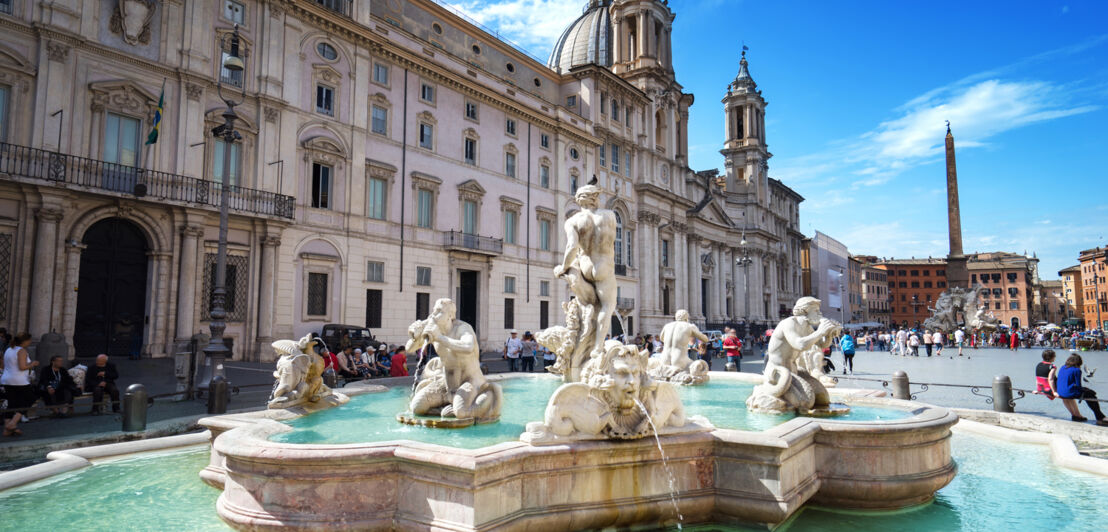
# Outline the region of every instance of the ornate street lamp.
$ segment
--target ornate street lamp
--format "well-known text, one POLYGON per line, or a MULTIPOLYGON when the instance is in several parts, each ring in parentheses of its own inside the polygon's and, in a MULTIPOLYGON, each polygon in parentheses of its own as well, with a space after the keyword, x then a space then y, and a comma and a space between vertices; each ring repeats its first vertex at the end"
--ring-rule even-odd
POLYGON ((744 321, 750 325, 750 307, 749 284, 749 266, 752 261, 749 255, 749 246, 748 242, 745 238, 745 229, 744 227, 739 245, 742 252, 742 256, 735 259, 736 263, 743 266, 744 270, 744 321))
MULTIPOLYGON (((220 189, 220 212, 219 233, 214 284, 210 304, 210 341, 204 352, 206 358, 203 373, 199 381, 200 389, 207 389, 211 380, 218 376, 224 376, 224 361, 231 354, 224 341, 227 314, 224 307, 226 299, 226 265, 229 215, 229 200, 232 151, 233 144, 241 139, 241 135, 234 130, 234 123, 237 118, 234 108, 242 103, 245 97, 244 86, 238 102, 233 100, 234 93, 225 95, 223 89, 223 76, 221 72, 217 85, 218 94, 227 107, 223 113, 224 123, 212 129, 213 136, 219 141, 224 142, 222 164, 222 182, 217 184, 220 189)), ((221 41, 221 51, 229 48, 228 56, 224 59, 222 67, 233 74, 244 72, 244 63, 240 55, 241 40, 237 23, 232 33, 223 37, 221 41)))

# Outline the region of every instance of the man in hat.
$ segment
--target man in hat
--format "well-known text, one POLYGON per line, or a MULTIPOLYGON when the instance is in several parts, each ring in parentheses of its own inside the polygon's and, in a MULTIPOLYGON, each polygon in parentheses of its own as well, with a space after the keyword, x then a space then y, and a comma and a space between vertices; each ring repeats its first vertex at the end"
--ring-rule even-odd
POLYGON ((518 338, 518 333, 514 328, 510 332, 510 336, 506 341, 504 346, 503 355, 509 362, 509 372, 516 372, 520 370, 520 360, 521 352, 523 347, 522 340, 518 338))

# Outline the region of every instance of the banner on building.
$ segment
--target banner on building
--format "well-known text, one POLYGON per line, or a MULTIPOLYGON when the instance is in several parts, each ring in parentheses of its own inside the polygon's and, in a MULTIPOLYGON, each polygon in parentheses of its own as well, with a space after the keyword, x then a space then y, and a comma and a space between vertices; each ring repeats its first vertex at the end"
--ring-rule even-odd
POLYGON ((838 270, 832 269, 827 269, 827 291, 828 297, 827 306, 831 308, 842 309, 842 295, 841 291, 842 281, 842 275, 838 270))

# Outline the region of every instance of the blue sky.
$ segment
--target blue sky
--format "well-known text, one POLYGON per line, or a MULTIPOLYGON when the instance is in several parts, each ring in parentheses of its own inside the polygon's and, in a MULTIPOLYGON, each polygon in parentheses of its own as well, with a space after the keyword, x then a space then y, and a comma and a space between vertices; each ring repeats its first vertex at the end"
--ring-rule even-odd
MULTIPOLYGON (((676 17, 673 38, 677 80, 697 98, 690 112, 690 165, 695 169, 722 168, 723 119, 720 98, 737 71, 741 43, 747 44, 751 73, 769 104, 766 113, 767 140, 771 151, 770 174, 802 193, 801 230, 811 236, 817 229, 845 243, 853 253, 903 258, 947 254, 945 180, 943 153, 944 120, 950 120, 956 141, 965 251, 1037 252, 1043 279, 1057 278, 1057 270, 1076 263, 1079 250, 1108 244, 1108 52, 1108 1, 1045 1, 961 2, 670 0, 676 17)), ((545 0, 453 0, 456 7, 542 58, 565 26, 580 14, 585 1, 545 0)))

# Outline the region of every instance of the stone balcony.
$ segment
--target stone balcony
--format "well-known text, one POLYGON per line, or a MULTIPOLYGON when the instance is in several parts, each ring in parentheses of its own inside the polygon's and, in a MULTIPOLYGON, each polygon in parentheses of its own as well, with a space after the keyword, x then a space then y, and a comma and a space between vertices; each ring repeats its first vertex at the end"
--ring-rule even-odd
POLYGON ((448 231, 443 234, 443 245, 448 250, 463 251, 488 255, 493 256, 498 256, 502 254, 503 250, 503 240, 489 237, 455 231, 448 231))
POLYGON ((623 311, 629 311, 635 309, 635 299, 631 298, 617 297, 617 309, 623 311))
MULTIPOLYGON (((114 197, 121 197, 161 203, 178 204, 218 210, 221 198, 221 183, 187 176, 156 171, 18 145, 0 143, 0 178, 67 189, 114 197)), ((268 216, 292 220, 295 213, 295 198, 270 192, 231 185, 228 197, 229 210, 242 214, 268 216)))

